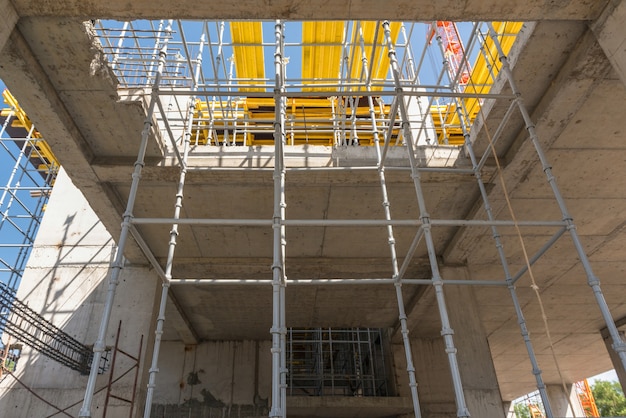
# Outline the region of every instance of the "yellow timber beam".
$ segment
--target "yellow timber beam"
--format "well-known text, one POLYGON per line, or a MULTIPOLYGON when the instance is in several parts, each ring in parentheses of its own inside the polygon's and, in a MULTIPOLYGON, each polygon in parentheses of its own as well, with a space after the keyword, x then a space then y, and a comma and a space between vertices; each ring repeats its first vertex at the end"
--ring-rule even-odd
MULTIPOLYGON (((465 93, 488 94, 500 70, 500 62, 494 40, 491 36, 487 36, 479 54, 472 68, 471 77, 464 90, 465 93)), ((447 106, 432 106, 431 111, 440 144, 447 143, 451 145, 463 145, 464 139, 456 106, 454 103, 447 106)), ((522 27, 523 22, 491 22, 498 36, 498 40, 505 54, 509 53, 518 34, 522 27)), ((482 99, 474 98, 466 98, 462 100, 463 111, 467 116, 470 127, 480 110, 482 99)))
MULTIPOLYGON (((368 61, 368 68, 373 82, 378 81, 384 81, 389 70, 389 58, 382 26, 377 28, 379 22, 369 21, 355 22, 353 27, 356 32, 359 28, 362 30, 365 47, 365 55, 368 61)), ((362 61, 363 50, 360 43, 360 34, 357 33, 352 35, 355 42, 349 54, 352 60, 351 73, 351 79, 355 81, 362 81, 362 61)), ((394 44, 396 43, 402 24, 397 22, 390 23, 391 37, 394 44)), ((372 90, 380 90, 383 88, 373 86, 372 90)))
MULTIPOLYGON (((343 33, 346 22, 340 21, 323 21, 318 22, 303 22, 302 27, 302 76, 303 80, 313 80, 310 84, 331 84, 336 83, 339 78, 342 54, 343 33)), ((336 90, 336 86, 328 86, 330 87, 310 88, 303 88, 303 91, 313 91, 314 89, 320 91, 331 91, 336 90)))
POLYGON ((37 169, 45 172, 52 171, 57 171, 60 166, 59 162, 49 146, 38 131, 32 127, 33 125, 26 113, 21 107, 15 97, 10 93, 8 89, 5 89, 2 94, 5 102, 9 107, 1 110, 1 114, 3 119, 10 116, 12 111, 16 119, 10 123, 13 128, 20 128, 24 130, 23 138, 26 138, 30 132, 29 145, 36 149, 37 157, 40 161, 37 165, 37 169))
MULTIPOLYGON (((259 20, 254 22, 231 22, 230 26, 234 57, 237 74, 240 84, 246 84, 255 85, 254 80, 263 80, 265 77, 264 53, 262 43, 263 41, 262 24, 259 20)), ((259 91, 264 91, 264 88, 258 87, 245 87, 240 90, 250 92, 259 91)))

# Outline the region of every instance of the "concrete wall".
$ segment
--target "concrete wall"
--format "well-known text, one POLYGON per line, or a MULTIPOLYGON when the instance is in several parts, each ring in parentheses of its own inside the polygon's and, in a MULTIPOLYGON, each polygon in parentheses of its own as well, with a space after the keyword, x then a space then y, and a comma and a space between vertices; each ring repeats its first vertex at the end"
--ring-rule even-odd
POLYGON ((152 417, 246 417, 267 416, 271 387, 271 368, 270 341, 219 341, 203 343, 195 346, 186 346, 178 342, 164 342, 161 349, 159 369, 152 413, 152 417))
MULTIPOLYGON (((82 195, 62 170, 57 180, 50 199, 26 270, 17 297, 55 325, 83 343, 91 345, 96 339, 107 288, 107 277, 114 248, 114 240, 100 222, 82 195)), ((149 336, 153 308, 152 303, 158 283, 157 277, 144 266, 127 266, 122 273, 107 335, 107 346, 114 346, 118 325, 121 320, 120 348, 134 355, 138 354, 141 335, 149 336)), ((28 388, 52 404, 62 409, 78 402, 76 406, 69 408, 68 413, 74 416, 78 414, 88 378, 25 347, 15 374, 28 388)), ((38 399, 9 375, 0 382, 0 415, 6 418, 31 417, 43 417, 58 412, 55 408, 38 399)), ((113 386, 113 394, 130 397, 134 374, 130 374, 113 386)), ((128 405, 112 399, 108 416, 128 415, 128 405)), ((133 362, 119 355, 115 373, 116 377, 132 366, 133 362)), ((102 416, 105 391, 95 397, 93 417, 102 416)), ((96 390, 106 386, 110 374, 106 372, 97 379, 96 390)), ((147 345, 144 337, 144 352, 147 345)), ((141 383, 137 386, 141 388, 146 385, 141 383)))

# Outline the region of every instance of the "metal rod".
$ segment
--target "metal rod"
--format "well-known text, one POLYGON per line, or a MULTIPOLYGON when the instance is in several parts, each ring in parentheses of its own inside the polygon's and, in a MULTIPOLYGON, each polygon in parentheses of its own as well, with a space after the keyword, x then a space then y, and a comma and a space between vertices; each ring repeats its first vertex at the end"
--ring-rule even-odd
POLYGON ((82 406, 78 418, 90 418, 94 391, 100 362, 106 346, 106 334, 114 300, 115 293, 124 262, 124 253, 131 224, 132 215, 142 170, 144 163, 147 145, 158 95, 158 91, 160 80, 163 70, 167 53, 167 47, 172 21, 170 20, 167 27, 162 47, 159 53, 159 61, 151 95, 151 99, 141 135, 141 142, 134 168, 127 206, 123 216, 122 228, 118 242, 118 246, 115 258, 112 264, 108 289, 98 336, 93 348, 94 352, 91 369, 82 406))
MULTIPOLYGON (((457 409, 457 417, 469 417, 469 412, 467 408, 453 338, 453 331, 450 325, 443 289, 443 282, 439 270, 433 238, 431 232, 431 226, 430 217, 426 209, 424 196, 421 186, 420 175, 417 170, 413 170, 412 175, 416 192, 422 225, 432 273, 432 285, 434 286, 442 327, 441 333, 443 337, 451 371, 457 409)), ((383 26, 388 47, 391 70, 396 86, 396 99, 399 104, 400 117, 402 122, 402 127, 409 158, 412 167, 416 166, 412 134, 408 120, 408 115, 403 96, 403 90, 400 83, 400 73, 388 21, 384 21, 383 26)))
MULTIPOLYGON (((491 225, 491 230, 496 249, 498 253, 505 277, 505 283, 509 290, 522 336, 532 368, 532 372, 535 377, 536 382, 536 386, 540 394, 547 417, 552 417, 552 413, 550 403, 542 376, 531 340, 526 321, 517 294, 515 287, 515 279, 511 277, 510 269, 502 241, 496 225, 491 225)), ((469 132, 462 118, 460 118, 465 141, 465 146, 475 171, 475 176, 484 205, 484 210, 489 221, 495 220, 486 188, 482 179, 481 168, 475 154, 469 132)), ((565 230, 564 226, 557 235, 557 239, 565 230)))
POLYGON ((517 97, 517 105, 522 115, 531 141, 534 146, 551 189, 563 216, 563 220, 567 223, 567 227, 583 268, 587 277, 587 282, 594 294, 595 298, 613 342, 612 346, 620 358, 622 365, 626 371, 626 343, 622 339, 616 326, 600 286, 600 282, 594 273, 586 253, 579 238, 574 221, 568 210, 557 184, 550 165, 541 146, 535 126, 524 104, 514 79, 508 60, 503 51, 492 24, 488 23, 489 30, 494 38, 494 44, 498 51, 502 65, 501 71, 505 74, 512 91, 517 97))
POLYGON ((560 238, 567 230, 566 226, 558 231, 551 237, 549 241, 544 244, 529 260, 529 264, 522 267, 512 278, 513 283, 517 282, 523 275, 527 270, 528 272, 529 265, 531 266, 560 238))
POLYGON ((283 362, 285 358, 284 347, 286 329, 284 327, 284 298, 285 274, 284 269, 285 231, 283 223, 285 216, 285 172, 283 168, 284 119, 283 108, 284 104, 280 93, 283 89, 284 78, 283 47, 283 23, 279 19, 275 23, 275 51, 274 55, 275 77, 274 97, 275 101, 274 146, 275 150, 274 163, 274 206, 272 224, 273 236, 272 290, 273 324, 271 328, 272 344, 271 352, 272 356, 272 400, 271 409, 269 414, 270 418, 286 418, 286 402, 284 398, 286 394, 286 366, 283 362))
MULTIPOLYGON (((408 376, 413 406, 413 411, 416 418, 420 418, 421 415, 415 370, 410 342, 408 335, 407 317, 404 304, 402 290, 402 280, 399 274, 397 255, 393 230, 393 226, 388 224, 387 227, 387 235, 393 274, 393 279, 398 307, 399 319, 407 366, 406 368, 408 376)), ((386 221, 391 221, 392 218, 386 182, 385 170, 383 164, 380 142, 376 120, 375 111, 372 98, 368 95, 368 104, 377 159, 378 171, 382 197, 382 203, 386 221)), ((367 58, 365 51, 363 34, 361 29, 360 36, 362 55, 362 66, 367 79, 369 80, 369 71, 367 58)), ((378 23, 377 28, 381 25, 378 23)), ((388 144, 387 140, 384 144, 388 144)))
MULTIPOLYGON (((281 219, 280 224, 286 226, 296 226, 317 227, 336 226, 351 227, 355 226, 370 227, 386 226, 390 225, 407 227, 412 226, 421 226, 425 223, 420 219, 407 219, 401 220, 393 219, 281 219)), ((262 219, 213 219, 191 218, 182 219, 166 218, 134 218, 130 221, 133 225, 150 224, 170 224, 174 222, 187 225, 224 226, 270 226, 274 224, 274 220, 262 219)), ((491 220, 435 219, 431 219, 428 223, 432 226, 458 227, 463 226, 476 226, 480 227, 493 225, 502 226, 543 227, 561 227, 565 226, 565 221, 523 221, 491 220)))
MULTIPOLYGON (((165 269, 164 273, 165 279, 162 284, 162 290, 156 326, 154 343, 145 404, 144 411, 144 418, 150 418, 156 380, 156 375, 159 371, 158 366, 158 361, 165 319, 165 313, 173 265, 178 233, 178 222, 183 204, 183 196, 187 170, 187 162, 191 141, 193 121, 196 107, 196 95, 190 95, 187 114, 187 126, 184 135, 183 150, 179 178, 176 195, 173 222, 171 230, 165 269)), ((204 38, 202 36, 197 59, 194 77, 195 82, 193 86, 197 86, 202 63, 202 54, 204 38)))
MULTIPOLYGON (((366 278, 362 279, 289 279, 289 285, 350 285, 355 284, 372 285, 379 284, 383 285, 396 283, 396 280, 392 278, 366 278)), ((174 278, 169 281, 173 285, 265 285, 272 284, 272 279, 176 279, 174 278)), ((479 286, 507 286, 506 282, 498 279, 490 280, 460 280, 444 279, 444 285, 479 286)), ((432 279, 403 279, 401 284, 420 285, 432 285, 432 279)))

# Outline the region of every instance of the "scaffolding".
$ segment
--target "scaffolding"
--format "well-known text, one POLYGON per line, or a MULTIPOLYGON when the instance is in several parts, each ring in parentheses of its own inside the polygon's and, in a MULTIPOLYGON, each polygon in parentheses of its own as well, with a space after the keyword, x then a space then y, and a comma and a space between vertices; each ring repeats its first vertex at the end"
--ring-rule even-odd
MULTIPOLYGON (((179 225, 231 225, 265 227, 273 231, 272 280, 234 280, 233 284, 266 284, 272 287, 272 389, 270 418, 287 417, 286 396, 296 390, 327 391, 326 380, 314 379, 311 372, 299 382, 299 363, 314 355, 312 349, 294 360, 294 333, 286 328, 286 285, 345 284, 387 284, 394 287, 398 305, 398 320, 404 348, 414 416, 421 417, 417 385, 407 322, 402 286, 427 285, 434 287, 446 354, 451 372, 458 417, 469 417, 443 285, 501 286, 509 291, 546 416, 552 417, 544 383, 514 285, 549 248, 567 232, 572 239, 622 362, 626 362, 624 347, 543 152, 532 121, 516 87, 506 56, 522 24, 514 23, 476 23, 467 28, 467 42, 454 56, 463 62, 449 63, 448 47, 438 31, 429 36, 429 29, 451 25, 378 22, 185 22, 172 20, 156 22, 95 22, 102 45, 119 80, 121 95, 125 89, 146 90, 150 100, 112 272, 99 336, 94 347, 94 364, 98 364, 105 347, 105 335, 123 261, 123 252, 129 234, 138 235, 138 226, 150 224, 172 224, 165 266, 159 263, 147 244, 141 246, 163 282, 144 416, 151 414, 168 290, 173 285, 228 283, 224 280, 189 279, 172 275, 179 225), (385 219, 287 219, 285 190, 289 171, 300 169, 285 164, 285 148, 306 145, 341 147, 370 145, 376 151, 376 162, 370 166, 319 167, 331 173, 368 169, 378 174, 385 219), (273 144, 273 213, 271 219, 194 219, 181 216, 183 190, 193 154, 223 147, 240 147, 273 144), (385 228, 389 245, 390 275, 380 279, 286 279, 287 229, 294 226, 321 227, 361 226, 385 228), (548 221, 500 219, 493 214, 482 175, 494 147, 514 111, 521 115, 563 217, 548 221), (504 271, 497 280, 455 280, 442 277, 433 235, 438 227, 489 228, 504 271), (171 218, 142 218, 132 216, 150 130, 155 120, 169 146, 168 152, 180 170, 171 218), (428 212, 421 177, 426 174, 474 176, 485 214, 485 220, 441 219, 428 212), (528 266, 512 273, 499 231, 502 227, 539 227, 555 229, 554 236, 529 259, 528 266), (414 220, 398 220, 391 217, 386 170, 409 171, 420 213, 414 220), (480 156, 472 148, 486 120, 482 110, 497 103, 508 103, 508 110, 480 156), (455 157, 461 148, 470 165, 435 167, 426 159, 419 159, 417 150, 429 146, 455 157), (432 279, 404 278, 418 247, 426 247, 432 279), (414 227, 414 237, 408 251, 399 257, 393 232, 397 226, 414 227), (407 166, 394 166, 388 159, 393 150, 403 150, 407 166), (290 40, 289 28, 301 24, 294 32, 303 34, 300 41, 290 40), (511 86, 509 95, 491 87, 497 82, 511 86), (414 52, 417 37, 425 48, 414 52), (434 69, 426 64, 430 61, 444 64, 434 69), (288 361, 289 343, 292 355, 288 361)), ((340 389, 375 393, 382 386, 375 377, 371 385, 330 382, 331 392, 340 389)), ((80 417, 90 417, 96 371, 91 372, 80 417)), ((322 359, 327 352, 324 337, 312 338, 322 359)), ((365 376, 365 364, 350 369, 351 377, 365 376)), ((315 369, 320 363, 306 363, 306 370, 315 369)))
POLYGON ((5 169, 0 175, 3 186, 0 198, 0 246, 2 250, 0 254, 0 281, 15 293, 23 273, 30 252, 60 165, 50 148, 41 135, 35 128, 17 101, 7 89, 3 93, 4 102, 8 106, 0 111, 0 152, 1 164, 5 169))

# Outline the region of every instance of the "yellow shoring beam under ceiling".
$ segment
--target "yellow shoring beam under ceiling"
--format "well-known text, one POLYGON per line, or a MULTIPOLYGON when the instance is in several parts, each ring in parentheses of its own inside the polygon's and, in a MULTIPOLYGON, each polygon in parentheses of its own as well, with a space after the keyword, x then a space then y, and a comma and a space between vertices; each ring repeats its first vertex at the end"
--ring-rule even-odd
MULTIPOLYGON (((362 50, 358 31, 359 25, 362 30, 365 47, 365 54, 368 61, 368 68, 373 82, 379 81, 380 82, 384 81, 389 70, 389 60, 388 51, 385 44, 385 38, 383 29, 379 22, 371 21, 365 21, 361 22, 354 22, 352 38, 354 42, 349 53, 351 60, 351 70, 350 77, 352 81, 358 82, 359 81, 364 82, 367 80, 362 80, 362 50), (371 55, 374 50, 374 56, 371 55)), ((392 22, 390 26, 392 42, 396 43, 402 24, 398 22, 392 22)), ((381 87, 373 87, 372 90, 381 90, 381 87)))
MULTIPOLYGON (((346 33, 347 40, 343 39, 347 22, 342 21, 302 22, 302 80, 312 86, 303 88, 304 92, 336 90, 339 85, 344 41, 349 43, 348 60, 349 82, 364 82, 362 68, 362 52, 359 29, 362 31, 371 79, 373 83, 385 81, 389 68, 389 60, 382 28, 375 29, 379 23, 373 21, 353 22, 351 33, 346 33), (333 84, 338 86, 315 87, 316 84, 333 84)), ((333 114, 331 100, 325 99, 289 98, 287 106, 287 124, 292 123, 294 143, 333 144, 333 135, 316 133, 315 129, 331 130, 333 114)), ((262 43, 262 22, 231 22, 230 26, 237 76, 241 84, 258 85, 264 82, 264 53, 262 43)), ((259 99, 247 98, 239 101, 230 118, 224 118, 221 106, 214 104, 212 131, 219 138, 223 129, 232 129, 235 122, 247 116, 249 129, 256 119, 262 125, 273 116, 273 99, 259 99)), ((494 41, 487 36, 482 51, 474 64, 469 82, 465 87, 465 92, 484 94, 489 92, 500 68, 494 41)), ((447 143, 451 145, 462 145, 464 141, 456 108, 457 103, 431 107, 431 113, 440 144, 447 143)), ((492 22, 505 54, 509 52, 517 34, 521 30, 522 22, 492 22)), ((198 133, 200 144, 207 143, 209 114, 207 105, 204 101, 199 107, 200 129, 198 133)), ((480 109, 481 99, 467 97, 462 102, 471 125, 480 109)), ((273 142, 266 135, 249 133, 244 141, 247 146, 273 142)), ((390 25, 392 41, 396 42, 402 23, 395 22, 390 25)), ((246 92, 264 91, 264 87, 245 87, 240 90, 246 92)), ((359 136, 363 145, 371 143, 371 138, 367 134, 359 136)), ((366 108, 358 107, 357 114, 366 113, 366 108)), ((374 86, 373 91, 382 89, 374 86)))
MULTIPOLYGON (((488 94, 500 70, 500 63, 496 46, 492 37, 487 36, 476 61, 473 65, 470 79, 463 92, 469 93, 488 94)), ((464 138, 455 104, 450 104, 446 109, 441 106, 432 106, 431 111, 440 144, 444 144, 447 136, 447 143, 451 145, 460 145, 464 144, 464 138), (442 117, 445 122, 446 129, 444 130, 441 123, 442 117)), ((522 28, 523 22, 491 22, 498 36, 500 44, 504 53, 508 54, 512 47, 517 35, 522 28)), ((464 111, 466 112, 470 127, 480 110, 481 99, 475 98, 464 98, 463 103, 464 111)))
MULTIPOLYGON (((259 20, 254 22, 231 22, 230 27, 236 71, 240 84, 245 84, 258 85, 259 81, 255 83, 254 80, 263 80, 265 77, 264 53, 262 43, 263 41, 262 24, 259 20)), ((240 90, 247 92, 263 91, 266 89, 259 87, 245 87, 240 90)))
POLYGON ((39 164, 36 168, 41 171, 49 172, 58 170, 61 165, 42 136, 36 129, 33 129, 33 125, 26 113, 21 107, 15 97, 10 93, 8 89, 5 89, 2 94, 4 101, 9 107, 1 110, 2 118, 8 117, 12 111, 16 119, 10 123, 13 128, 20 128, 24 129, 24 138, 31 132, 30 145, 36 148, 39 158, 43 164, 39 164))
MULTIPOLYGON (((348 22, 338 21, 327 21, 323 22, 303 22, 302 27, 302 77, 305 83, 316 84, 330 84, 337 83, 339 78, 342 54, 342 47, 345 24, 348 22)), ((336 90, 336 86, 328 86, 330 87, 308 88, 303 88, 303 91, 331 91, 336 90)))

